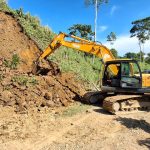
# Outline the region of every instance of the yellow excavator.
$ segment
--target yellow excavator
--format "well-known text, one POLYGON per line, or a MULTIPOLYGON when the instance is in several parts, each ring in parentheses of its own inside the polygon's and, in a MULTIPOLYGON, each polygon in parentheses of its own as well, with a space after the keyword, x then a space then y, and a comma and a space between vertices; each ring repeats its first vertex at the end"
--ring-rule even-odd
MULTIPOLYGON (((44 51, 41 55, 36 62, 36 68, 38 65, 42 60, 50 55, 61 46, 69 47, 74 49, 92 54, 102 59, 102 70, 100 76, 101 80, 100 84, 101 90, 93 93, 87 96, 90 99, 89 102, 93 102, 99 99, 104 98, 103 104, 103 108, 108 111, 115 114, 118 112, 122 111, 126 111, 146 109, 150 109, 150 95, 147 93, 150 93, 150 74, 142 74, 141 71, 140 67, 137 62, 136 60, 126 59, 116 59, 111 52, 107 47, 99 43, 83 39, 79 37, 72 35, 68 35, 64 33, 59 33, 52 41, 49 45, 44 51), (73 39, 72 41, 68 40, 65 40, 66 36, 68 39, 68 37, 73 39), (112 95, 109 94, 112 93, 116 93, 112 95)), ((35 74, 35 69, 34 72, 35 74)))

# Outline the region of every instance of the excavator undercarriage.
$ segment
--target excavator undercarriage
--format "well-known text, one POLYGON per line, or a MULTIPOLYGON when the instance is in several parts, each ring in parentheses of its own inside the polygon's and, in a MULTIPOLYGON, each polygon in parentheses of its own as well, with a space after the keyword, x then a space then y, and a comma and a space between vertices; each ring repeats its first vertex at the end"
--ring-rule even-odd
POLYGON ((110 93, 108 94, 101 91, 97 92, 97 91, 93 92, 90 92, 85 94, 84 97, 84 101, 89 104, 93 104, 97 103, 99 104, 101 103, 104 110, 113 114, 128 113, 140 111, 150 111, 150 94, 135 94, 137 95, 129 94, 119 94, 117 95, 113 93, 110 93))
POLYGON ((117 96, 112 96, 105 98, 105 100, 103 102, 103 108, 109 112, 114 113, 112 114, 116 114, 122 112, 129 112, 134 111, 145 110, 149 111, 150 109, 150 95, 115 95, 117 96))

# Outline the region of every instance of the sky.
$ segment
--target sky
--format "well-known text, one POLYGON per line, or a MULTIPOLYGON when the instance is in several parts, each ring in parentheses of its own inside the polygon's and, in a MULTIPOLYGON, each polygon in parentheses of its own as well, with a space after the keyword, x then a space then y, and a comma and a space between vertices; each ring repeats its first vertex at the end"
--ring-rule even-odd
MULTIPOLYGON (((123 56, 127 52, 139 52, 138 40, 135 38, 130 38, 130 32, 129 32, 132 27, 132 21, 144 18, 150 16, 150 0, 109 0, 108 4, 102 4, 99 9, 98 14, 97 37, 97 41, 99 41, 108 47, 117 49, 119 55, 123 56), (110 45, 107 41, 107 35, 111 32, 116 32, 117 39, 114 43, 114 45, 110 45)), ((24 12, 30 12, 31 14, 40 18, 42 25, 50 26, 48 27, 56 33, 63 32, 68 33, 68 28, 75 24, 87 24, 92 25, 94 31, 94 21, 95 11, 93 6, 86 7, 83 0, 26 0, 8 0, 8 5, 12 8, 16 9, 23 8, 24 12)), ((150 41, 147 41, 143 47, 144 52, 146 53, 150 52, 150 41)))

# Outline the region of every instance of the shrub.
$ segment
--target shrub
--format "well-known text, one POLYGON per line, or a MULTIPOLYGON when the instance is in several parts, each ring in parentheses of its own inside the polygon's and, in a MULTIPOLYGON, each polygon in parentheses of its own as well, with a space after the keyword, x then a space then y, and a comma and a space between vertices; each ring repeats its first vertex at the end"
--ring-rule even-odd
POLYGON ((28 78, 27 77, 22 75, 23 76, 19 75, 21 76, 14 76, 12 79, 13 82, 16 82, 20 85, 25 85, 26 86, 28 82, 28 78))
POLYGON ((30 86, 28 85, 33 85, 33 86, 39 83, 38 82, 34 77, 29 77, 24 75, 20 75, 18 76, 14 76, 12 79, 13 82, 17 82, 19 85, 23 85, 28 86, 26 85, 30 86))
POLYGON ((5 66, 10 68, 11 69, 17 69, 18 63, 19 65, 20 60, 19 56, 16 54, 15 53, 12 57, 12 60, 10 61, 5 59, 4 62, 4 64, 5 66))

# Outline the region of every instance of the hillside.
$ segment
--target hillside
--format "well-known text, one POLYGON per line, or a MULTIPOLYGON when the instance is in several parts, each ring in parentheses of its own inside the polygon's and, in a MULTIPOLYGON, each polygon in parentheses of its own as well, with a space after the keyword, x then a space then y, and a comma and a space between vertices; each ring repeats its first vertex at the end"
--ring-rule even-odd
MULTIPOLYGON (((60 47, 55 53, 55 54, 50 56, 49 59, 58 64, 59 64, 59 68, 60 68, 62 72, 71 72, 75 73, 76 77, 77 78, 83 80, 88 84, 90 89, 93 88, 93 82, 96 86, 98 79, 99 81, 99 75, 101 63, 99 58, 95 58, 94 64, 92 61, 92 58, 88 57, 85 58, 83 53, 79 52, 75 50, 63 47, 60 47), (79 64, 80 62, 80 66, 79 64)), ((41 27, 39 18, 31 16, 29 12, 25 14, 21 8, 17 10, 14 10, 8 7, 6 3, 1 3, 0 8, 1 11, 6 12, 12 15, 20 24, 22 28, 24 33, 30 38, 35 41, 38 46, 41 50, 44 50, 50 42, 53 37, 55 36, 54 32, 49 29, 48 27, 42 26, 41 27)), ((2 1, 4 0, 0 0, 2 1)))
POLYGON ((84 88, 76 81, 74 81, 73 75, 68 73, 69 74, 61 73, 58 68, 58 67, 55 63, 51 62, 51 67, 50 72, 46 75, 34 76, 31 72, 33 65, 34 61, 38 58, 41 52, 39 48, 36 43, 23 32, 23 29, 20 24, 11 14, 0 12, 0 29, 1 33, 0 42, 1 47, 0 48, 1 53, 0 56, 0 106, 9 106, 13 107, 16 112, 26 112, 31 109, 40 110, 42 107, 51 108, 62 106, 68 106, 72 102, 75 97, 79 99, 83 93, 84 95, 84 88))
POLYGON ((33 61, 35 61, 40 54, 40 51, 38 47, 35 43, 34 41, 33 41, 29 38, 23 33, 23 29, 17 21, 11 16, 2 12, 0 12, 0 30, 1 34, 0 43, 0 49, 1 53, 0 57, 3 58, 7 59, 11 59, 13 54, 17 54, 18 55, 20 59, 20 63, 18 67, 19 70, 25 72, 30 72, 32 69, 32 65, 33 61))

